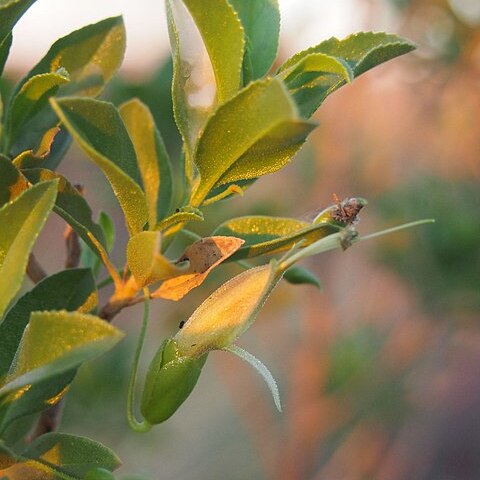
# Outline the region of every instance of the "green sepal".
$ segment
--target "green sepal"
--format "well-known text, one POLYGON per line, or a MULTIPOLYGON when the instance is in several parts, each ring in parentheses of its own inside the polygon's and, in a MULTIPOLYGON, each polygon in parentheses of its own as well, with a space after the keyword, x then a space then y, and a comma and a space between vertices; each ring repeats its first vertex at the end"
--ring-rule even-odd
POLYGON ((170 418, 188 397, 191 393, 197 382, 202 369, 206 361, 208 354, 204 354, 199 357, 187 357, 179 355, 176 342, 171 338, 162 343, 149 367, 141 400, 141 412, 144 418, 151 424, 158 424, 170 418))

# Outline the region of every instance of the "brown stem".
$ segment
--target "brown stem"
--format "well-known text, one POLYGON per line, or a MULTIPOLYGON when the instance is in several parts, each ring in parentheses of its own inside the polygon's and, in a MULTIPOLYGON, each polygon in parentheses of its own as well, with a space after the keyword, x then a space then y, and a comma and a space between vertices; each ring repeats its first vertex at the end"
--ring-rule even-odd
POLYGON ((65 263, 65 268, 77 268, 80 262, 81 251, 81 247, 78 234, 68 225, 67 226, 64 235, 66 246, 67 251, 67 255, 65 263))
MULTIPOLYGON (((30 442, 44 434, 56 431, 60 423, 63 409, 64 397, 62 397, 56 404, 41 413, 39 417, 35 428, 30 437, 30 442)), ((67 253, 65 263, 65 268, 77 268, 80 262, 81 248, 78 235, 68 224, 67 226, 64 235, 67 253)), ((43 275, 40 279, 45 277, 46 275, 41 267, 31 254, 30 261, 33 257, 35 267, 40 269, 43 275)), ((39 271, 35 269, 35 273, 38 275, 39 271)), ((33 280, 32 276, 29 274, 30 278, 33 280)))
POLYGON ((47 274, 36 258, 33 253, 31 253, 28 262, 26 271, 28 276, 34 283, 38 283, 46 277, 47 277, 47 274))

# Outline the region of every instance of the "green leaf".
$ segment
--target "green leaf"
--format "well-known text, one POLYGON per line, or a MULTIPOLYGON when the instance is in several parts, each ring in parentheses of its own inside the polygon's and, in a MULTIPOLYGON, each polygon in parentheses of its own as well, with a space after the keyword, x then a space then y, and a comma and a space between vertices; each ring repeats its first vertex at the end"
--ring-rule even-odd
POLYGON ((316 275, 307 269, 303 267, 299 266, 294 266, 285 271, 284 279, 291 284, 297 285, 298 284, 309 284, 314 286, 321 290, 322 286, 320 281, 316 275))
POLYGON ((0 434, 6 430, 14 421, 28 415, 41 412, 51 407, 59 402, 67 392, 68 387, 75 377, 76 369, 73 369, 52 378, 30 385, 27 390, 22 390, 19 396, 17 392, 13 392, 0 408, 0 418, 2 418, 0 425, 0 434))
POLYGON ((239 15, 244 30, 246 42, 245 49, 245 54, 243 62, 243 80, 245 85, 251 81, 262 77, 268 72, 274 61, 277 55, 280 26, 280 14, 278 0, 228 0, 239 15))
POLYGON ((7 35, 3 41, 0 40, 0 77, 3 73, 4 68, 6 61, 7 61, 11 46, 13 38, 12 34, 11 33, 7 35))
MULTIPOLYGON (((36 75, 32 77, 25 83, 12 100, 8 110, 8 114, 4 133, 8 138, 8 146, 14 143, 17 136, 22 135, 22 129, 28 128, 28 121, 38 114, 47 103, 49 98, 57 92, 60 86, 69 82, 69 78, 68 74, 63 68, 54 73, 48 73, 36 75)), ((7 145, 6 151, 10 150, 7 145)))
MULTIPOLYGON (((200 174, 200 181, 192 195, 191 205, 199 206, 214 186, 220 181, 228 182, 228 179, 221 180, 227 171, 245 155, 247 165, 254 156, 257 160, 249 178, 255 177, 277 169, 277 165, 272 160, 275 156, 268 155, 265 161, 255 156, 255 148, 259 151, 270 149, 265 146, 268 136, 280 129, 282 124, 290 122, 301 124, 302 120, 298 117, 297 110, 282 82, 277 79, 268 79, 252 83, 231 100, 218 109, 208 122, 196 148, 194 158, 200 174), (254 147, 260 141, 261 147, 254 147), (254 154, 248 151, 253 148, 254 154)), ((284 144, 277 152, 282 156, 284 144)))
MULTIPOLYGON (((17 94, 32 77, 43 74, 56 73, 61 67, 69 73, 70 83, 59 88, 57 96, 73 95, 94 97, 101 93, 106 84, 117 71, 123 59, 125 48, 125 31, 122 17, 113 17, 73 32, 55 42, 45 56, 22 80, 18 85, 13 96, 17 94)), ((17 138, 17 143, 11 143, 10 153, 14 156, 23 151, 36 148, 45 132, 56 125, 59 120, 47 104, 42 110, 29 124, 23 135, 17 138)), ((68 136, 61 135, 55 144, 50 161, 51 165, 41 165, 51 169, 58 164, 64 152, 64 148, 68 143, 68 136)))
POLYGON ((253 145, 224 173, 216 183, 214 188, 227 184, 254 180, 263 175, 277 171, 285 166, 302 147, 307 137, 312 131, 316 127, 315 123, 298 120, 292 120, 283 122, 275 126, 266 133, 262 138, 253 145))
POLYGON ((124 122, 135 149, 149 209, 149 226, 152 230, 158 222, 167 216, 170 211, 173 197, 173 181, 171 164, 162 138, 156 126, 152 115, 147 106, 137 99, 133 99, 119 107, 119 112, 124 122))
POLYGON ((46 380, 78 367, 82 363, 92 359, 110 349, 123 337, 123 333, 108 323, 95 316, 76 312, 56 311, 44 311, 31 313, 28 327, 25 331, 15 357, 15 361, 7 378, 7 382, 0 390, 0 398, 12 392, 17 392, 21 395, 23 387, 46 380))
POLYGON ((283 79, 290 91, 294 91, 296 88, 300 88, 304 85, 306 75, 333 74, 346 82, 350 82, 354 79, 354 74, 348 63, 341 59, 321 53, 312 53, 303 57, 295 64, 291 67, 280 72, 279 77, 283 79))
POLYGON ((202 369, 207 359, 207 355, 203 355, 197 358, 183 357, 179 354, 176 342, 171 338, 162 343, 148 369, 141 401, 141 413, 150 424, 158 424, 168 419, 178 409, 191 393, 197 382, 202 369))
POLYGON ((303 246, 309 245, 319 239, 339 231, 339 227, 329 223, 311 224, 290 218, 262 216, 246 216, 232 219, 225 222, 216 228, 213 234, 239 237, 245 240, 245 244, 229 259, 233 261, 255 257, 261 255, 278 253, 290 249, 295 244, 303 240, 303 246))
MULTIPOLYGON (((290 69, 312 54, 324 54, 336 58, 344 63, 348 64, 355 77, 378 65, 396 57, 412 51, 415 47, 410 41, 397 36, 384 33, 362 32, 340 40, 334 37, 304 51, 298 53, 284 63, 279 70, 279 74, 284 75, 286 70, 290 69)), ((345 84, 345 80, 329 73, 317 72, 303 72, 297 78, 291 92, 300 109, 302 116, 309 118, 328 95, 345 84)))
POLYGON ((34 311, 53 310, 88 311, 96 304, 96 287, 90 269, 69 269, 50 276, 39 283, 29 292, 22 296, 9 311, 0 325, 0 380, 8 373, 25 328, 29 322, 30 314, 34 311))
POLYGON ((111 184, 125 215, 127 227, 131 235, 141 232, 148 218, 148 209, 145 196, 141 188, 136 157, 133 146, 119 114, 115 107, 109 103, 91 99, 66 98, 58 100, 51 99, 52 106, 67 129, 83 150, 102 170, 111 184))
POLYGON ((174 111, 177 124, 190 153, 192 151, 199 133, 203 128, 205 121, 218 104, 221 104, 233 96, 241 86, 241 69, 244 52, 244 39, 242 26, 235 12, 227 0, 167 0, 167 11, 169 23, 169 30, 174 60, 173 98, 174 102, 174 111))
POLYGON ((53 474, 58 473, 66 475, 75 479, 84 479, 88 472, 94 468, 100 467, 112 471, 120 466, 120 460, 114 452, 98 442, 92 440, 87 438, 68 434, 58 433, 48 433, 38 438, 28 446, 28 447, 22 454, 23 459, 29 459, 34 460, 33 464, 38 463, 41 469, 53 474))
POLYGON ((123 59, 125 48, 125 30, 122 17, 112 17, 73 32, 55 42, 45 56, 22 80, 16 89, 20 89, 32 77, 40 74, 57 72, 59 68, 64 68, 69 74, 71 83, 60 90, 59 95, 97 96, 119 68, 123 59))
POLYGON ((2 0, 0 3, 0 16, 1 20, 0 25, 0 44, 8 36, 19 19, 36 0, 2 0))
POLYGON ((66 178, 59 174, 45 169, 28 169, 23 171, 24 174, 31 183, 35 184, 39 182, 47 180, 58 179, 58 193, 54 208, 54 211, 66 221, 79 235, 83 240, 101 260, 107 255, 105 236, 101 227, 93 221, 91 208, 85 199, 75 187, 68 182, 66 178))
POLYGON ((26 179, 7 157, 0 155, 0 207, 13 200, 25 190, 29 187, 26 179))
POLYGON ((47 218, 55 202, 57 187, 57 181, 50 181, 41 183, 25 191, 13 201, 3 206, 0 210, 0 225, 9 227, 0 229, 0 293, 0 317, 3 315, 10 301, 18 291, 21 285, 28 261, 28 257, 35 241, 47 218))

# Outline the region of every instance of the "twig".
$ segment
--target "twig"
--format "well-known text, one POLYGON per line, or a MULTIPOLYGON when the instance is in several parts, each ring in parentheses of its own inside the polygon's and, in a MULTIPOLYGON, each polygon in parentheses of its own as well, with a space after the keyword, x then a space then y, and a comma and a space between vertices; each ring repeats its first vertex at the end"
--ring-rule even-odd
MULTIPOLYGON (((44 434, 56 431, 60 423, 63 409, 64 397, 62 397, 56 404, 41 413, 39 417, 35 428, 30 437, 30 442, 44 434)), ((75 268, 79 266, 81 253, 81 246, 79 240, 78 234, 72 229, 70 225, 67 225, 64 235, 67 253, 65 263, 65 268, 75 268)), ((43 276, 42 278, 47 275, 42 270, 43 276)), ((36 266, 41 269, 37 261, 36 266)))
POLYGON ((28 262, 26 271, 28 276, 34 283, 38 283, 46 277, 47 277, 47 273, 40 264, 33 253, 31 253, 28 262))

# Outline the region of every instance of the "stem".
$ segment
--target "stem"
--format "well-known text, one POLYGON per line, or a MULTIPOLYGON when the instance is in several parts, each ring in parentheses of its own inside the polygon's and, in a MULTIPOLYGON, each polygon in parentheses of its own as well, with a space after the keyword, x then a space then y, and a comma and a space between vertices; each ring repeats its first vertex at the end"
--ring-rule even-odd
POLYGON ((136 349, 130 377, 127 401, 127 417, 129 425, 134 431, 142 433, 150 430, 151 424, 144 420, 140 422, 135 418, 134 409, 134 393, 140 356, 143 347, 148 324, 149 312, 149 298, 150 294, 148 288, 144 288, 144 311, 141 329, 136 349))
POLYGON ((40 264, 32 252, 29 257, 27 268, 27 275, 35 284, 38 283, 46 277, 47 277, 47 273, 40 264))

